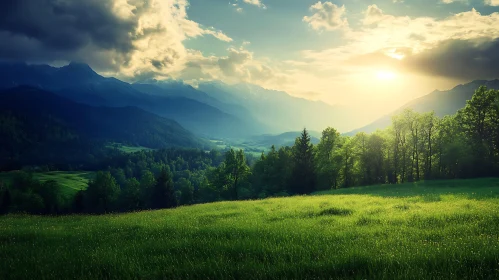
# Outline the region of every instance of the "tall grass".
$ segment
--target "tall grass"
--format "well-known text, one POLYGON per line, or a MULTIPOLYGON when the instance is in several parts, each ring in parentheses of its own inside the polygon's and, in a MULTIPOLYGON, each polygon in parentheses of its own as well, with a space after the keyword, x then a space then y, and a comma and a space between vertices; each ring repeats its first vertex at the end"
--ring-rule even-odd
POLYGON ((177 208, 173 210, 151 211, 116 215, 51 217, 17 216, 13 215, 0 218, 0 279, 95 279, 99 278, 126 279, 184 279, 191 278, 216 279, 239 278, 264 279, 322 279, 326 278, 371 279, 499 279, 499 179, 482 179, 476 180, 429 182, 396 186, 380 186, 336 191, 307 196, 240 202, 225 202, 177 208))

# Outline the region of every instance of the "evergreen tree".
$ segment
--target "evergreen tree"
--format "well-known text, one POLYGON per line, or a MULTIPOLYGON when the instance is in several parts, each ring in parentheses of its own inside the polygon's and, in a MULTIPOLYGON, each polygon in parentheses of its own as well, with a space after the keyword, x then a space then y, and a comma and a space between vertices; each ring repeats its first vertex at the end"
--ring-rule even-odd
POLYGON ((115 204, 119 196, 120 189, 114 177, 108 172, 98 172, 94 180, 90 181, 85 195, 87 210, 94 213, 106 213, 114 210, 116 205, 115 204))
POLYGON ((37 192, 42 198, 44 202, 45 208, 45 213, 50 214, 54 214, 59 213, 62 209, 63 199, 62 194, 62 190, 61 186, 55 180, 50 180, 43 183, 39 184, 37 192))
POLYGON ((0 214, 5 214, 9 212, 9 210, 11 203, 11 195, 10 190, 2 183, 4 182, 0 182, 0 214))
POLYGON ((316 190, 316 176, 314 162, 313 146, 311 143, 311 139, 306 129, 304 129, 301 134, 301 136, 296 139, 295 144, 293 148, 293 170, 290 184, 292 192, 299 194, 308 194, 316 190))
POLYGON ((181 192, 180 197, 180 204, 183 205, 189 205, 193 203, 194 197, 194 189, 190 181, 184 178, 180 178, 176 185, 180 191, 181 192))
POLYGON ((140 192, 141 200, 144 201, 144 207, 150 210, 153 206, 153 193, 154 187, 156 184, 156 180, 154 177, 153 173, 149 171, 142 171, 142 176, 140 180, 140 192))
POLYGON ((122 191, 120 199, 121 209, 127 211, 131 211, 145 208, 144 207, 144 202, 141 196, 140 183, 135 178, 131 178, 126 181, 125 189, 122 191))
POLYGON ((153 209, 172 208, 177 206, 178 204, 175 194, 173 180, 172 182, 172 177, 170 173, 167 169, 163 169, 156 180, 156 184, 153 189, 152 206, 153 209))
POLYGON ((85 208, 84 199, 85 191, 81 190, 80 189, 75 195, 73 199, 72 208, 72 212, 75 213, 81 213, 83 212, 85 208))

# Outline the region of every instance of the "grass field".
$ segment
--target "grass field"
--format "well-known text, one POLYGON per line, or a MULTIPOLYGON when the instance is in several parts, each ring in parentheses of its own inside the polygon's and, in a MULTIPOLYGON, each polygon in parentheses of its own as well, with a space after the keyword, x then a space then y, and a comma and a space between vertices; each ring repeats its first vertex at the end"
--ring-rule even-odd
MULTIPOLYGON (((94 174, 93 172, 83 171, 77 171, 73 172, 67 171, 52 171, 48 172, 37 172, 33 173, 33 178, 44 182, 50 180, 56 181, 61 185, 62 189, 64 195, 68 197, 72 197, 76 192, 82 189, 86 189, 88 185, 88 181, 93 178, 94 174)), ((4 172, 0 173, 0 179, 6 182, 10 182, 17 172, 15 171, 11 172, 4 172)))
POLYGON ((99 278, 114 279, 225 279, 229 278, 276 279, 499 279, 499 179, 478 179, 480 180, 439 181, 393 186, 379 186, 335 191, 308 196, 240 202, 225 202, 185 207, 172 210, 151 211, 117 215, 87 216, 44 217, 10 215, 0 218, 0 279, 95 279, 99 278))
POLYGON ((232 139, 228 140, 228 139, 223 140, 217 139, 219 140, 210 139, 212 140, 208 140, 219 149, 225 150, 226 149, 232 148, 236 150, 243 149, 246 154, 250 154, 256 157, 260 157, 261 153, 269 150, 271 145, 269 146, 253 145, 246 143, 244 143, 244 140, 238 139, 232 139))
POLYGON ((154 149, 140 146, 130 146, 119 143, 110 143, 107 147, 111 148, 115 148, 123 152, 128 153, 132 153, 142 151, 150 151, 154 149))

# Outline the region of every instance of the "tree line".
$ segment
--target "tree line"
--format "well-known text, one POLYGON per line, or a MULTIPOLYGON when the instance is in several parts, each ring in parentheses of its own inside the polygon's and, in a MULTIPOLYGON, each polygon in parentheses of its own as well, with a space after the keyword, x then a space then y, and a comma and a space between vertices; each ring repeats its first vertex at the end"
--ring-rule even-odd
MULTIPOLYGON (((231 168, 227 169, 222 164, 217 170, 219 174, 209 181, 214 187, 233 188, 249 186, 253 198, 311 193, 318 190, 327 190, 361 185, 384 184, 392 184, 437 179, 451 179, 499 176, 499 91, 481 87, 477 89, 471 100, 467 102, 466 106, 453 115, 440 118, 433 113, 418 113, 408 109, 392 117, 392 123, 389 128, 368 134, 362 132, 352 136, 342 136, 334 127, 323 130, 319 145, 312 146, 309 135, 305 128, 292 147, 271 148, 269 152, 262 155, 251 168, 240 167, 244 180, 239 179, 237 184, 230 184, 235 178, 231 168)), ((231 156, 225 160, 225 166, 232 164, 231 156)), ((234 199, 238 199, 237 194, 242 191, 233 190, 234 199)))
POLYGON ((65 208, 58 205, 57 187, 55 182, 40 183, 25 174, 9 185, 0 183, 0 209, 3 213, 24 211, 38 214, 64 212, 99 213, 167 208, 185 205, 225 200, 255 199, 268 197, 309 194, 315 191, 374 184, 395 184, 423 180, 469 178, 499 175, 499 91, 480 87, 466 105, 454 115, 440 118, 433 113, 418 113, 408 109, 393 117, 391 127, 370 134, 360 133, 353 136, 343 136, 333 128, 324 129, 319 144, 313 145, 306 128, 291 147, 272 148, 255 160, 240 150, 230 149, 224 153, 214 150, 207 152, 195 149, 171 149, 112 155, 94 165, 95 170, 104 170, 97 173, 95 179, 90 181, 87 189, 78 192, 65 208))

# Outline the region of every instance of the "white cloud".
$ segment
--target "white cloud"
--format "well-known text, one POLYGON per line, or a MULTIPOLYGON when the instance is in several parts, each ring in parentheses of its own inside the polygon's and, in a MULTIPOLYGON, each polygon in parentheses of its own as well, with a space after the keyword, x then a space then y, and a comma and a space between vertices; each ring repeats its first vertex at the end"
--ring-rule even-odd
POLYGON ((340 7, 330 2, 324 2, 324 4, 320 1, 310 7, 310 11, 315 13, 311 16, 304 16, 303 21, 308 23, 314 30, 328 30, 326 31, 336 30, 348 27, 348 22, 346 18, 346 9, 344 5, 340 7))
POLYGON ((229 2, 229 5, 234 8, 236 12, 241 13, 245 10, 243 8, 239 6, 238 0, 235 0, 235 3, 233 3, 229 2))
POLYGON ((4 58, 16 57, 21 60, 49 63, 54 60, 67 61, 85 61, 97 70, 111 74, 118 74, 122 77, 131 77, 160 74, 167 75, 180 69, 185 62, 187 51, 183 44, 186 39, 203 36, 212 36, 224 42, 232 42, 231 38, 221 31, 211 27, 205 27, 198 23, 189 19, 186 12, 189 5, 188 0, 113 0, 81 1, 75 0, 53 1, 23 0, 16 8, 2 17, 0 36, 0 55, 4 58))
POLYGON ((128 53, 125 60, 115 55, 113 62, 117 68, 117 74, 124 78, 139 77, 148 75, 163 76, 169 76, 181 70, 189 59, 189 51, 184 47, 183 43, 186 39, 208 35, 225 42, 232 42, 231 38, 221 31, 213 28, 207 28, 188 18, 186 10, 189 4, 187 0, 150 0, 146 1, 132 0, 114 0, 114 11, 120 16, 137 22, 136 30, 130 30, 133 40, 134 50, 128 53))
POLYGON ((468 3, 468 0, 441 0, 441 3, 448 4, 459 2, 464 3, 468 3))
POLYGON ((485 4, 491 6, 499 6, 499 0, 485 0, 485 4))
POLYGON ((267 8, 266 5, 263 4, 261 0, 243 0, 243 2, 248 4, 257 6, 263 9, 266 9, 267 8))
MULTIPOLYGON (((437 88, 444 89, 463 81, 450 75, 446 77, 435 71, 425 70, 423 65, 417 65, 424 58, 431 58, 436 51, 451 51, 450 47, 471 46, 473 42, 477 42, 478 54, 487 53, 488 49, 480 49, 494 45, 486 42, 497 42, 499 35, 499 13, 484 15, 475 10, 455 14, 442 19, 427 17, 394 16, 386 13, 376 5, 370 5, 364 12, 364 17, 360 20, 363 25, 346 28, 343 33, 344 41, 342 45, 333 48, 303 50, 299 59, 285 62, 287 69, 294 69, 287 72, 295 83, 289 86, 289 91, 311 91, 322 93, 322 99, 345 104, 357 104, 364 103, 365 108, 374 108, 376 103, 381 106, 382 101, 386 103, 383 110, 394 109, 401 104, 437 88), (380 71, 398 72, 398 78, 390 83, 377 83, 376 74, 380 71), (462 43, 450 44, 453 41, 465 41, 462 43), (415 85, 408 89, 409 84, 415 85), (439 76, 430 74, 436 72, 439 76)), ((445 66, 435 70, 445 70, 445 66)))
POLYGON ((365 16, 363 22, 364 25, 368 25, 376 23, 384 19, 385 16, 382 10, 375 4, 368 6, 368 8, 364 14, 365 14, 365 16))

